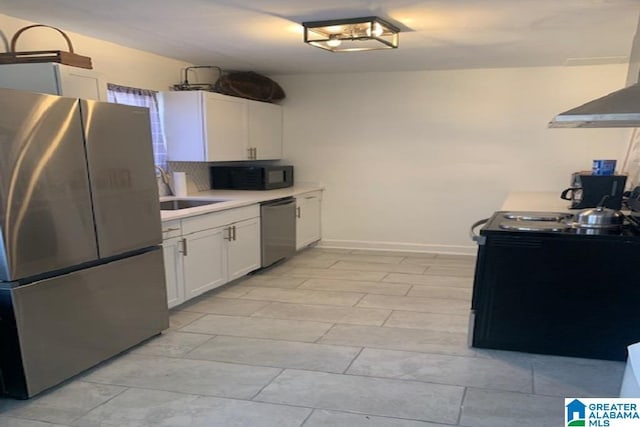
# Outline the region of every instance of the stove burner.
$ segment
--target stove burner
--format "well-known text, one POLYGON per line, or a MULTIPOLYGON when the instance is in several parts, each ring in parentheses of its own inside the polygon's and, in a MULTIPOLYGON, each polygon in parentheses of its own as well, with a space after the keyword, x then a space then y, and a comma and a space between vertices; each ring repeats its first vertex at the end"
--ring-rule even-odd
POLYGON ((529 221, 558 222, 563 220, 572 216, 573 215, 569 213, 547 212, 508 212, 504 214, 503 213, 503 217, 509 220, 522 221, 529 221))
POLYGON ((549 232, 560 232, 568 230, 570 226, 564 223, 558 222, 551 220, 525 220, 527 221, 510 219, 500 223, 499 226, 501 229, 517 231, 526 231, 549 232))

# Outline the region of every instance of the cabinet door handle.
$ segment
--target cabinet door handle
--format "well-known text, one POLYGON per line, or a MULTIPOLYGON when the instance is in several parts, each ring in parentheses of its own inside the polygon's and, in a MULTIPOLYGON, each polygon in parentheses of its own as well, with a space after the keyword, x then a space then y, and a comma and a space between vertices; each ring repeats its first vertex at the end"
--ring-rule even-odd
POLYGON ((180 230, 180 228, 169 228, 161 231, 164 233, 168 233, 169 232, 176 231, 180 230))
POLYGON ((247 147, 248 155, 248 159, 251 160, 252 160, 253 150, 250 146, 248 149, 247 147))
POLYGON ((188 254, 187 243, 187 239, 185 238, 183 238, 181 239, 182 243, 182 254, 185 256, 189 255, 188 254))
POLYGON ((253 150, 253 159, 256 160, 257 160, 257 147, 254 147, 253 150))
POLYGON ((224 238, 224 240, 232 241, 232 227, 230 226, 227 228, 226 229, 227 234, 224 238))
POLYGON ((296 207, 296 216, 297 218, 301 218, 301 209, 300 207, 296 207))
POLYGON ((233 232, 233 239, 234 241, 238 240, 236 238, 236 226, 234 226, 236 225, 232 226, 233 232))

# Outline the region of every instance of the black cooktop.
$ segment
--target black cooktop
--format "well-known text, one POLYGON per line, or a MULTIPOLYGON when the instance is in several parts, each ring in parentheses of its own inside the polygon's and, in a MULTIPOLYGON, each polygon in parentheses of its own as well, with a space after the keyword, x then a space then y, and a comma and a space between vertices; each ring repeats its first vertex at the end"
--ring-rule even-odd
POLYGON ((481 236, 491 233, 506 233, 514 235, 536 235, 579 236, 595 236, 611 238, 628 237, 640 237, 640 227, 637 222, 626 216, 622 227, 613 229, 579 228, 572 225, 573 219, 573 213, 551 212, 498 211, 493 214, 486 224, 480 231, 481 236))
POLYGON ((629 223, 620 230, 602 232, 598 234, 577 234, 584 231, 563 227, 563 219, 546 221, 538 217, 530 219, 506 217, 507 212, 496 212, 480 232, 483 238, 479 240, 472 303, 472 328, 470 333, 474 347, 607 360, 626 360, 627 346, 640 340, 640 288, 637 284, 637 258, 640 251, 640 236, 629 223), (529 231, 505 229, 500 226, 514 222, 557 223, 561 231, 529 231))

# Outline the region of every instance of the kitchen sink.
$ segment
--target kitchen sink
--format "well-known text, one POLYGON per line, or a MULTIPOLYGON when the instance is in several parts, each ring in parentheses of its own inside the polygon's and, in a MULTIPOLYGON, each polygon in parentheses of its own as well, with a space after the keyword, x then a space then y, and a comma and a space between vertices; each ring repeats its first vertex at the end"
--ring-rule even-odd
POLYGON ((228 200, 202 200, 180 199, 173 199, 175 200, 160 201, 160 210, 177 210, 190 208, 209 205, 224 202, 228 200))

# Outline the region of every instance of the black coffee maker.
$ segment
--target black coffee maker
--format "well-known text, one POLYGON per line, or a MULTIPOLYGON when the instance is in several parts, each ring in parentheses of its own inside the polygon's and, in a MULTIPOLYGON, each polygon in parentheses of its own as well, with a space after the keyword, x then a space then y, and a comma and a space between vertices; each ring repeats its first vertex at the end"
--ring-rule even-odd
POLYGON ((602 200, 604 196, 608 196, 605 200, 603 206, 607 208, 618 210, 622 207, 622 198, 627 177, 626 175, 593 175, 591 171, 581 171, 572 174, 571 183, 571 187, 564 190, 561 194, 562 199, 571 201, 570 209, 577 209, 597 207, 602 200))

